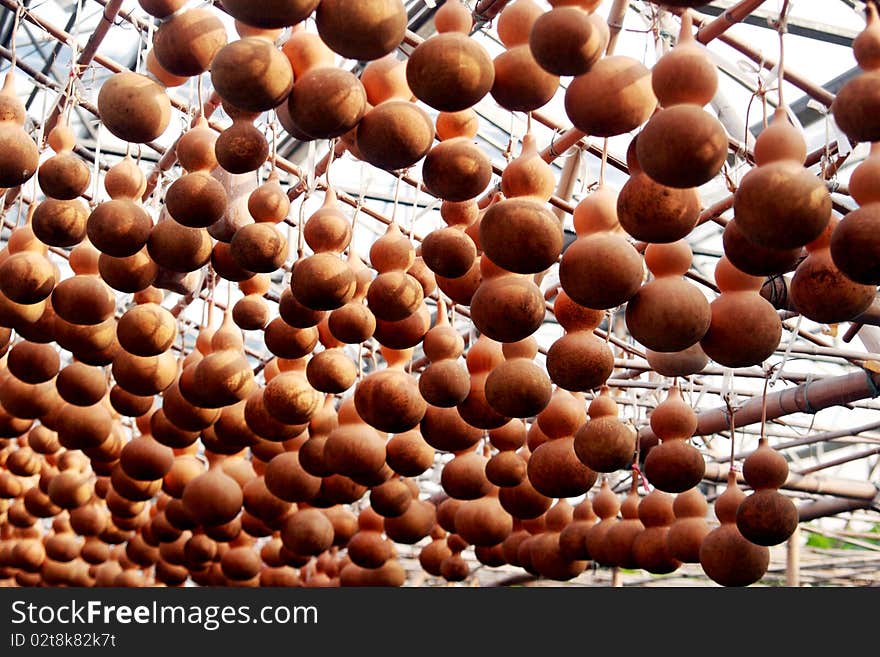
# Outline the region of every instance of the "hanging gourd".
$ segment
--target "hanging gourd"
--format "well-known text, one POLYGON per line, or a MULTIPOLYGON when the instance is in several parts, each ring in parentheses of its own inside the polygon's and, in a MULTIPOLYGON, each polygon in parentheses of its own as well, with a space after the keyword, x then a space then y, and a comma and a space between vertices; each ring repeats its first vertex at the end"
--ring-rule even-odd
POLYGON ((227 34, 225 26, 216 14, 208 8, 191 8, 173 15, 162 22, 153 37, 153 50, 157 59, 164 69, 176 76, 189 77, 199 75, 207 71, 218 52, 227 44, 227 34))
POLYGON ((32 204, 29 209, 25 226, 14 229, 7 243, 6 256, 0 264, 0 291, 12 304, 30 305, 39 303, 49 297, 61 275, 49 259, 46 247, 35 237, 31 228, 32 217, 36 206, 32 204))
POLYGON ((782 329, 781 321, 775 308, 759 294, 764 278, 747 275, 735 268, 726 257, 722 256, 715 267, 715 279, 721 294, 710 304, 712 318, 708 330, 699 343, 703 350, 712 360, 727 367, 742 367, 759 364, 769 357, 779 345, 782 329))
POLYGON ((560 546, 561 532, 573 521, 573 509, 566 499, 561 499, 547 512, 544 530, 533 537, 529 544, 529 559, 534 570, 543 577, 558 581, 568 581, 581 574, 587 566, 587 561, 580 559, 570 559, 564 555, 560 546))
POLYGON ((102 84, 98 95, 97 104, 101 122, 111 134, 125 141, 136 143, 148 143, 160 137, 169 125, 171 117, 171 103, 165 88, 148 77, 131 71, 124 71, 115 74, 102 84))
POLYGON ((126 258, 134 255, 143 249, 146 245, 153 227, 153 221, 139 201, 146 183, 144 176, 132 159, 126 158, 118 163, 110 170, 105 178, 105 188, 111 198, 95 206, 88 218, 86 226, 87 235, 92 244, 103 254, 116 258, 126 258))
POLYGON ((605 316, 604 312, 590 309, 575 303, 564 291, 560 291, 554 303, 553 312, 556 319, 566 332, 552 344, 547 352, 546 363, 547 372, 554 384, 567 390, 585 392, 603 385, 614 370, 614 356, 608 344, 593 334, 593 330, 599 326, 605 316))
POLYGON ((650 349, 663 352, 674 352, 681 351, 699 342, 708 330, 711 319, 710 303, 699 289, 684 278, 691 265, 692 253, 690 246, 683 240, 668 244, 649 244, 645 252, 645 263, 655 278, 641 287, 627 304, 625 319, 627 327, 634 339, 650 349))
POLYGON ((270 320, 270 309, 264 297, 268 292, 271 285, 271 280, 267 275, 259 274, 238 283, 238 287, 244 296, 235 302, 232 309, 233 320, 242 330, 263 330, 270 320))
POLYGON ((446 24, 441 24, 436 33, 418 45, 412 52, 407 60, 406 75, 409 86, 416 97, 429 106, 439 111, 452 112, 464 110, 477 104, 492 88, 494 80, 494 69, 491 57, 484 47, 468 35, 469 28, 463 29, 464 25, 446 24), (441 31, 441 27, 448 31, 441 31))
POLYGON ((673 505, 673 496, 655 489, 641 500, 638 510, 639 518, 645 528, 641 533, 636 536, 633 546, 633 553, 636 561, 641 569, 653 574, 666 574, 676 571, 683 563, 668 550, 668 537, 670 526, 674 520, 673 505))
POLYGON ((850 195, 859 207, 845 215, 833 229, 830 246, 832 259, 839 271, 856 283, 872 285, 880 284, 880 256, 876 234, 876 229, 880 197, 877 193, 875 183, 880 157, 880 145, 873 143, 868 157, 853 170, 849 182, 850 195))
POLYGON ((530 276, 509 272, 494 264, 485 254, 480 260, 482 279, 471 300, 471 319, 477 329, 488 337, 499 342, 518 342, 535 333, 543 322, 546 311, 545 302, 540 289, 530 276))
POLYGON ((46 196, 62 200, 69 200, 77 198, 85 192, 90 182, 90 173, 89 168, 83 160, 73 152, 76 142, 76 137, 69 127, 63 118, 50 132, 47 141, 50 146, 56 153, 40 165, 38 172, 38 184, 46 196))
POLYGON ((866 3, 866 28, 852 41, 853 54, 861 72, 848 80, 837 92, 831 106, 831 110, 837 125, 851 140, 858 142, 873 142, 880 141, 880 125, 877 120, 879 106, 876 102, 877 91, 880 87, 880 59, 877 55, 880 38, 880 21, 877 14, 877 7, 870 3, 866 3))
POLYGON ((291 122, 297 129, 311 139, 331 139, 343 135, 356 127, 365 114, 367 107, 366 93, 360 80, 353 74, 346 70, 332 66, 322 66, 308 69, 304 74, 296 79, 287 101, 287 109, 291 122))
POLYGON ((509 111, 529 112, 540 109, 553 98, 559 86, 559 76, 540 66, 535 58, 528 43, 510 45, 493 60, 494 76, 490 94, 499 106, 509 111))
POLYGON ((536 415, 545 409, 551 398, 552 392, 552 384, 544 369, 537 365, 534 360, 538 352, 538 344, 533 336, 518 342, 505 344, 501 347, 506 360, 492 370, 486 380, 485 388, 486 399, 490 406, 502 415, 514 418, 526 418, 536 415))
POLYGON ((222 169, 230 174, 243 174, 255 171, 266 162, 269 155, 269 143, 261 130, 254 125, 261 112, 250 112, 234 106, 224 100, 223 107, 232 120, 232 124, 223 130, 217 138, 214 146, 216 161, 222 169))
POLYGON ((591 559, 586 540, 589 530, 597 523, 599 519, 594 510, 589 497, 585 496, 583 500, 574 507, 572 519, 559 534, 559 547, 561 556, 571 561, 578 560, 586 560, 591 559))
POLYGON ((559 275, 562 288, 573 301, 583 306, 599 310, 613 308, 628 301, 640 288, 644 274, 643 260, 634 247, 621 233, 616 211, 616 195, 603 185, 576 205, 574 217, 577 238, 564 253, 559 268, 559 275))
POLYGON ((726 159, 728 147, 727 133, 719 120, 704 110, 703 106, 711 101, 717 89, 718 79, 714 64, 693 37, 690 15, 685 13, 682 18, 678 43, 671 51, 659 59, 652 73, 652 87, 662 108, 649 120, 640 133, 636 145, 636 152, 640 166, 649 177, 663 185, 675 188, 695 188, 711 180, 720 170, 726 159))
POLYGON ((368 424, 381 431, 392 433, 400 433, 415 428, 425 415, 427 404, 419 393, 417 382, 404 368, 413 355, 411 350, 397 351, 382 347, 381 352, 388 366, 384 369, 372 372, 361 380, 355 389, 354 400, 358 413, 368 424))
POLYGON ((318 5, 315 15, 315 20, 320 37, 333 51, 346 58, 356 60, 372 60, 377 59, 395 50, 404 39, 407 23, 407 12, 402 0, 367 0, 353 5, 342 0, 328 0, 318 5))
POLYGON ((697 417, 690 405, 685 402, 677 385, 672 385, 665 400, 658 405, 649 416, 650 427, 662 442, 650 450, 645 458, 644 469, 647 478, 656 489, 671 493, 681 493, 694 487, 701 481, 705 471, 705 462, 700 452, 687 441, 697 429, 697 417))
POLYGON ((539 156, 532 133, 524 135, 521 154, 510 162, 502 175, 501 188, 507 198, 490 205, 479 221, 479 242, 485 254, 497 265, 513 273, 528 274, 544 271, 556 262, 562 250, 563 240, 561 225, 546 204, 554 190, 555 180, 550 166, 539 156))
POLYGON ((594 471, 606 473, 629 468, 633 463, 637 437, 633 426, 620 420, 618 405, 610 395, 610 389, 603 385, 600 390, 600 394, 595 397, 589 407, 590 419, 581 424, 576 432, 574 440, 574 450, 579 460, 594 471))
POLYGON ((412 243, 400 230, 396 222, 392 222, 382 237, 374 242, 370 249, 370 260, 379 274, 370 284, 366 297, 369 308, 377 319, 388 321, 401 321, 415 313, 424 300, 424 291, 418 281, 406 271, 414 261, 415 255, 412 243))
POLYGON ((453 137, 434 145, 424 158, 422 165, 422 177, 424 184, 430 193, 445 201, 458 202, 468 201, 475 198, 485 190, 491 180, 492 172, 492 165, 490 160, 480 147, 473 143, 472 139, 467 137, 453 137))
POLYGON ((831 324, 850 320, 862 313, 871 305, 876 295, 876 286, 872 284, 861 284, 853 281, 837 268, 832 256, 830 245, 833 233, 838 223, 837 218, 832 218, 819 238, 805 245, 807 256, 797 266, 789 287, 790 298, 796 310, 809 319, 818 322, 831 324))
POLYGON ((196 365, 194 373, 194 385, 202 391, 198 394, 205 402, 205 408, 217 408, 234 404, 246 399, 252 391, 255 385, 252 369, 243 352, 244 346, 241 331, 232 321, 230 309, 226 311, 223 322, 211 340, 212 351, 196 365))
POLYGON ((791 499, 778 492, 778 488, 783 485, 788 477, 789 469, 788 464, 783 456, 771 448, 766 438, 762 436, 757 449, 744 460, 743 467, 743 476, 754 492, 741 502, 736 512, 736 526, 746 539, 759 545, 770 546, 779 544, 788 539, 798 526, 798 511, 791 499))
POLYGON ((574 435, 586 419, 586 411, 581 393, 572 393, 557 388, 545 409, 538 414, 536 421, 548 440, 533 450, 528 462, 527 472, 529 481, 539 493, 552 498, 575 497, 585 493, 595 484, 597 477, 596 471, 584 464, 576 453, 574 435))
MULTIPOLYGON (((621 189, 617 198, 617 213, 621 227, 634 239, 654 243, 669 243, 685 238, 697 224, 700 218, 701 208, 700 197, 697 188, 676 188, 660 184, 643 171, 634 154, 627 158, 629 169, 629 177, 621 189)), ((638 144, 638 135, 634 141, 638 144)))
POLYGON ((423 350, 429 363, 419 376, 418 385, 421 396, 428 404, 439 407, 454 407, 464 401, 470 391, 470 378, 467 370, 459 360, 464 350, 464 340, 455 328, 450 325, 444 300, 440 299, 437 306, 436 323, 423 338, 423 350))
POLYGON ((786 273, 793 270, 803 257, 803 247, 796 247, 789 249, 776 249, 759 246, 748 239, 741 231, 736 220, 732 218, 726 225, 722 234, 722 242, 724 254, 733 265, 745 273, 755 276, 769 276, 786 273))
POLYGON ((789 124, 786 108, 781 105, 774 113, 770 126, 759 135, 755 144, 755 160, 757 165, 743 177, 734 195, 734 212, 738 228, 748 240, 762 247, 784 250, 803 246, 819 237, 831 219, 831 199, 824 182, 804 167, 806 148, 803 137, 798 130, 789 124), (768 189, 774 190, 774 194, 767 194, 768 189))
MULTIPOLYGON (((517 11, 532 22, 530 29, 525 32, 530 50, 537 63, 548 72, 561 76, 578 76, 588 73, 604 54, 609 40, 610 35, 607 23, 601 16, 576 5, 559 4, 549 11, 535 16, 524 8, 517 11)), ((524 1, 520 1, 510 6, 510 13, 524 1)), ((503 11, 499 19, 499 35, 502 31, 502 26, 500 22, 504 17, 503 11)), ((531 0, 527 0, 529 5, 535 5, 531 0)))
POLYGON ((707 501, 698 488, 695 487, 677 495, 673 504, 673 511, 675 518, 670 527, 667 536, 667 547, 670 555, 679 560, 686 563, 699 563, 700 548, 704 538, 711 530, 706 519, 708 508, 707 501))
POLYGON ((574 78, 566 91, 565 98, 565 111, 574 126, 588 135, 598 137, 611 137, 632 131, 644 123, 652 114, 658 102, 651 85, 651 71, 637 60, 623 55, 613 55, 602 58, 591 67, 589 71, 574 78))
MULTIPOLYGON (((474 265, 477 254, 476 246, 466 230, 476 219, 476 214, 472 215, 467 212, 457 212, 456 204, 444 201, 441 205, 440 213, 447 226, 433 230, 422 239, 421 254, 426 266, 438 276, 453 279, 466 275, 474 265)), ((471 207, 477 208, 474 202, 471 207)))
POLYGON ((770 556, 768 547, 754 544, 748 540, 740 533, 736 523, 737 510, 746 496, 737 484, 736 473, 731 470, 728 475, 728 484, 726 490, 715 501, 715 513, 721 524, 704 537, 700 549, 700 564, 705 574, 715 582, 723 586, 747 586, 760 580, 766 572, 769 565, 770 556))
POLYGON ((610 526, 604 537, 605 546, 602 553, 606 565, 617 567, 633 569, 640 567, 635 554, 635 545, 637 537, 644 531, 645 527, 639 517, 640 497, 638 493, 639 478, 634 472, 629 492, 620 505, 621 519, 610 526))

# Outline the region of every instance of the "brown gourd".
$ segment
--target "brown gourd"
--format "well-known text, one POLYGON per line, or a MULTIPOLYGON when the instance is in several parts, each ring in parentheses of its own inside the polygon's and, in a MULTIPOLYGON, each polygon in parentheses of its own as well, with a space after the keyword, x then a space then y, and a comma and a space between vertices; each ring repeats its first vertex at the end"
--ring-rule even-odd
POLYGON ((380 351, 387 364, 385 369, 372 372, 363 378, 355 387, 354 400, 358 415, 368 424, 378 430, 389 433, 399 433, 410 430, 419 425, 427 410, 427 404, 420 394, 417 381, 403 369, 412 357, 412 350, 397 351, 382 347, 380 351))
POLYGON ((640 167, 654 180, 669 187, 686 189, 697 187, 711 180, 720 170, 726 159, 728 147, 727 133, 719 120, 703 109, 716 93, 717 75, 714 65, 693 37, 690 17, 686 13, 682 20, 678 43, 671 51, 659 59, 655 67, 660 67, 659 74, 650 76, 652 87, 662 108, 650 118, 640 133, 636 145, 636 151, 640 167))
POLYGON ((872 285, 880 284, 880 258, 875 228, 877 222, 880 198, 873 183, 880 157, 880 145, 872 144, 869 156, 852 171, 849 184, 850 194, 859 206, 841 219, 834 228, 831 236, 830 251, 832 260, 839 271, 856 283, 872 285))
POLYGON ((576 206, 574 218, 577 238, 564 253, 559 268, 559 275, 562 288, 573 301, 583 306, 599 310, 613 308, 629 300, 638 290, 642 283, 644 266, 640 255, 621 233, 616 211, 615 194, 605 187, 601 186, 576 206))
POLYGON ((831 239, 838 223, 837 218, 831 218, 821 236, 806 245, 806 256, 797 266, 789 286, 789 295, 795 309, 805 317, 814 321, 829 324, 850 320, 862 313, 872 304, 876 295, 876 285, 854 282, 837 268, 830 249, 831 239))
POLYGON ((37 172, 39 161, 39 151, 37 146, 23 128, 26 120, 26 110, 16 95, 14 87, 14 71, 11 67, 6 74, 3 87, 0 91, 0 145, 2 145, 2 156, 0 156, 0 189, 12 188, 25 183, 37 172))
POLYGON ((646 456, 644 466, 645 475, 652 485, 662 491, 672 493, 681 493, 694 487, 700 482, 705 471, 705 463, 701 454, 688 440, 697 429, 697 418, 695 413, 682 397, 678 385, 672 385, 669 390, 666 399, 657 406, 649 416, 650 425, 655 434, 661 440, 661 444, 652 448, 646 456))
MULTIPOLYGON (((564 5, 556 6, 548 12, 532 14, 530 8, 534 3, 528 0, 527 9, 518 9, 532 21, 531 29, 525 30, 528 45, 534 58, 541 67, 553 74, 563 76, 578 76, 588 73, 604 54, 610 36, 607 24, 603 18, 596 14, 590 13, 577 6, 564 5)), ((516 7, 524 1, 521 0, 510 7, 516 7)), ((499 23, 499 34, 503 28, 499 23)), ((504 11, 499 19, 504 19, 504 11)))
POLYGON ((603 385, 600 389, 600 394, 594 398, 589 407, 589 419, 577 428, 574 439, 574 448, 577 458, 588 467, 597 472, 607 473, 629 468, 632 464, 636 446, 636 433, 632 425, 618 418, 619 410, 617 404, 610 395, 610 389, 603 385))
POLYGON ((72 151, 76 145, 76 137, 65 121, 61 120, 48 135, 47 143, 56 153, 40 165, 37 175, 40 188, 46 196, 62 200, 69 200, 79 197, 88 187, 91 175, 88 165, 77 155, 72 151))
POLYGON ((709 328, 711 317, 709 302, 700 290, 683 278, 691 265, 692 251, 687 242, 682 240, 669 244, 649 244, 645 252, 645 261, 654 278, 643 285, 627 304, 625 319, 627 327, 636 340, 652 350, 664 352, 677 352, 697 344, 709 328))
POLYGON ((758 136, 755 144, 757 165, 743 177, 734 195, 734 212, 738 227, 745 237, 759 246, 777 249, 790 249, 803 246, 819 237, 831 219, 831 199, 824 183, 803 166, 806 152, 803 136, 788 123, 786 107, 779 107, 774 113, 770 126, 758 136), (766 189, 774 189, 774 194, 767 194, 766 189))
POLYGON ((742 535, 748 540, 759 545, 770 546, 779 544, 788 539, 798 526, 798 511, 791 499, 778 492, 778 488, 785 483, 789 472, 788 464, 783 456, 771 448, 766 438, 762 437, 756 450, 746 458, 743 464, 743 476, 754 492, 742 501, 736 511, 736 525, 742 535))
POLYGON ((750 276, 736 269, 725 256, 721 256, 715 268, 715 281, 721 293, 710 305, 711 317, 709 328, 699 344, 707 356, 726 367, 741 367, 759 364, 771 355, 779 344, 782 328, 781 321, 774 307, 759 294, 764 278, 750 276))
POLYGON ((706 535, 701 544, 699 556, 702 569, 710 579, 722 586, 731 587, 748 586, 760 580, 766 572, 769 565, 770 556, 768 547, 755 544, 744 538, 737 527, 736 520, 737 510, 746 496, 737 484, 736 473, 731 470, 728 475, 728 486, 715 502, 715 513, 721 524, 706 535))
POLYGON ((490 406, 502 415, 510 417, 526 418, 537 414, 544 410, 550 401, 552 393, 551 380, 543 369, 534 362, 538 352, 538 344, 533 336, 518 342, 508 343, 501 347, 506 360, 494 368, 487 378, 485 386, 486 399, 490 406))
POLYGON ((548 440, 534 449, 528 460, 527 471, 529 481, 539 493, 552 498, 576 497, 585 493, 594 485, 597 479, 597 472, 583 463, 576 453, 574 435, 586 419, 586 410, 582 393, 573 393, 557 388, 546 408, 537 415, 536 421, 548 440))
POLYGON ((429 363, 419 376, 418 385, 421 396, 430 405, 441 407, 453 407, 464 401, 470 390, 470 378, 467 370, 460 361, 464 348, 464 340, 455 328, 451 326, 446 311, 446 305, 442 298, 438 301, 435 325, 428 331, 423 340, 424 353, 429 363))

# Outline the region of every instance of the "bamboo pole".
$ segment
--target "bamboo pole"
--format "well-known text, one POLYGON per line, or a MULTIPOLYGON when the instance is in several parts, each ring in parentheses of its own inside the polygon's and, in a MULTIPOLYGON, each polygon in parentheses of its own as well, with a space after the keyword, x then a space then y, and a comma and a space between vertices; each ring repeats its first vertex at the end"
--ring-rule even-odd
POLYGON ((796 587, 800 586, 800 543, 801 533, 799 527, 796 527, 794 531, 788 539, 786 546, 786 585, 790 587, 796 587))
POLYGON ((710 22, 706 22, 698 31, 695 37, 698 42, 705 44, 719 37, 731 27, 739 23, 760 6, 766 2, 766 0, 740 0, 742 1, 732 6, 715 19, 710 22))
MULTIPOLYGON (((112 26, 123 4, 123 0, 110 0, 105 4, 100 21, 91 35, 76 61, 76 68, 72 75, 76 79, 80 78, 96 54, 98 49, 112 26)), ((63 102, 61 98, 59 98, 45 124, 44 134, 48 136, 60 118, 63 102)))
MULTIPOLYGON (((867 398, 874 398, 880 395, 880 374, 864 370, 856 372, 806 383, 774 393, 766 395, 766 419, 770 420, 797 412, 814 413, 825 408, 849 403, 867 398)), ((720 407, 702 412, 698 415, 698 425, 694 435, 708 435, 729 429, 730 421, 727 407, 720 407)), ((735 425, 739 427, 759 422, 762 418, 762 396, 756 396, 743 404, 733 412, 735 425)), ((639 433, 641 448, 643 453, 658 443, 657 437, 649 427, 645 427, 639 433)))
MULTIPOLYGON (((867 508, 880 502, 880 491, 875 484, 865 481, 849 479, 828 477, 818 477, 790 472, 786 482, 779 488, 787 490, 813 494, 828 495, 861 502, 861 505, 853 508, 867 508)), ((707 463, 704 481, 720 482, 728 481, 729 464, 707 463)), ((737 480, 741 485, 746 483, 744 477, 741 472, 736 472, 737 480)))

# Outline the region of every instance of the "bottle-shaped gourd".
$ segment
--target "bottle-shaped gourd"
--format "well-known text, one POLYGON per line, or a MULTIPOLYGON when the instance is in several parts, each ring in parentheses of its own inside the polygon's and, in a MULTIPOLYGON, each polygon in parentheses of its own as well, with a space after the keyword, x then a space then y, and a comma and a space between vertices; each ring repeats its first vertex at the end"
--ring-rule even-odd
POLYGON ((61 200, 71 200, 83 194, 88 187, 90 180, 90 171, 88 165, 73 151, 76 144, 76 137, 65 121, 61 120, 52 130, 48 137, 48 143, 56 153, 40 166, 38 173, 38 183, 45 196, 61 200))
POLYGON ((632 465, 636 446, 636 432, 632 425, 621 421, 618 416, 619 412, 618 406, 611 396, 608 386, 602 386, 599 394, 592 401, 589 408, 590 419, 582 424, 575 433, 574 446, 575 452, 579 460, 593 470, 606 473, 628 468, 632 465))
POLYGON ((424 298, 424 291, 417 279, 407 273, 415 258, 415 253, 409 238, 401 232, 397 223, 393 222, 388 227, 385 234, 375 242, 370 249, 370 261, 379 273, 369 286, 366 297, 369 308, 377 318, 386 321, 401 321, 414 314, 420 307, 424 298))
POLYGON ((872 284, 864 284, 853 281, 839 270, 832 256, 830 245, 833 233, 838 224, 837 219, 832 218, 819 238, 806 245, 807 256, 799 263, 791 280, 789 290, 790 298, 796 310, 805 317, 816 322, 831 324, 850 320, 865 311, 872 303, 876 295, 876 286, 872 284))
POLYGON ((699 451, 688 442, 697 427, 697 417, 690 405, 685 402, 678 387, 674 385, 670 389, 666 399, 657 406, 649 417, 651 427, 657 437, 661 440, 661 444, 654 447, 648 452, 644 466, 645 474, 651 484, 663 492, 680 493, 696 486, 701 480, 705 472, 705 461, 699 451))
POLYGON ((682 562, 670 552, 667 541, 671 525, 674 521, 673 502, 674 497, 655 488, 639 502, 639 518, 646 528, 636 537, 633 547, 635 559, 641 569, 654 574, 662 574, 674 572, 681 566, 682 562))
POLYGON ((667 537, 667 546, 670 554, 677 559, 686 563, 699 563, 699 557, 700 547, 704 538, 711 530, 706 519, 708 504, 704 495, 695 487, 677 495, 673 504, 675 519, 671 525, 667 537))
POLYGON ((540 156, 532 133, 524 135, 521 154, 509 163, 501 177, 501 189, 506 199, 491 205, 481 219, 479 226, 479 240, 484 253, 497 265, 513 273, 528 274, 544 271, 557 261, 563 246, 562 226, 546 204, 556 187, 552 169, 540 156))
POLYGON ((880 141, 880 122, 877 117, 880 106, 877 102, 877 93, 880 88, 880 31, 877 9, 872 3, 866 3, 866 28, 852 41, 853 54, 861 72, 847 81, 838 92, 831 106, 834 119, 839 128, 852 140, 860 142, 873 142, 880 141))
POLYGON ((875 183, 880 172, 880 142, 872 144, 869 156, 854 169, 850 177, 849 186, 850 195, 859 207, 845 215, 834 228, 831 238, 831 256, 838 269, 852 281, 863 284, 876 285, 880 284, 880 242, 877 237, 880 224, 880 192, 875 183))
POLYGON ((669 244, 649 244, 645 253, 645 261, 654 278, 641 287, 627 304, 625 319, 628 329, 635 339, 649 349, 662 352, 677 352, 697 344, 709 328, 711 317, 709 302, 700 290, 684 278, 691 264, 692 252, 687 242, 682 240, 669 244))
POLYGON ((806 148, 803 136, 789 124, 786 108, 780 107, 775 111, 769 127, 758 136, 755 145, 755 159, 757 166, 744 176, 734 196, 734 210, 737 226, 747 239, 761 247, 782 250, 803 246, 819 237, 831 219, 831 197, 823 181, 804 167, 806 148))
POLYGON ((576 454, 574 434, 586 419, 585 405, 582 393, 573 393, 557 388, 546 408, 537 415, 537 422, 541 430, 549 438, 534 450, 528 462, 528 479, 537 491, 549 497, 565 498, 578 496, 587 492, 596 483, 598 473, 583 463, 576 454))
POLYGON ((427 410, 427 404, 420 394, 417 382, 413 376, 405 371, 405 367, 412 357, 412 350, 394 350, 382 347, 381 352, 387 363, 387 368, 370 373, 359 382, 355 388, 354 399, 358 414, 370 425, 380 431, 392 433, 401 433, 412 429, 419 425, 427 410))
POLYGON ((531 540, 530 551, 531 563, 534 569, 543 577, 558 581, 567 581, 582 573, 586 569, 587 561, 582 559, 571 559, 564 555, 560 546, 560 540, 561 532, 573 522, 573 509, 566 499, 560 499, 546 514, 545 528, 531 540))
POLYGON ((571 299, 580 305, 595 309, 609 309, 625 303, 637 292, 642 283, 644 270, 642 258, 622 232, 617 218, 615 193, 604 187, 600 187, 576 206, 574 217, 577 238, 564 253, 559 268, 559 275, 562 288, 571 299))
POLYGON ((464 340, 449 322, 445 303, 442 299, 438 302, 436 322, 426 335, 423 341, 424 352, 429 364, 420 375, 418 384, 421 395, 429 405, 442 407, 453 407, 464 401, 470 390, 470 378, 467 370, 459 360, 464 350, 464 340))
POLYGON ((471 300, 471 318, 476 328, 482 333, 493 339, 504 343, 517 342, 534 334, 543 322, 545 315, 545 302, 540 289, 534 281, 532 276, 510 272, 493 263, 485 254, 480 257, 480 268, 482 279, 471 300))
POLYGON ((377 323, 376 317, 366 304, 367 291, 373 279, 372 274, 353 249, 350 249, 347 258, 348 265, 355 274, 356 288, 352 299, 339 308, 332 310, 326 319, 328 330, 337 341, 346 344, 357 344, 369 340, 373 335, 376 329, 377 323))
POLYGON ((12 188, 24 184, 36 173, 39 163, 39 149, 23 128, 26 120, 26 110, 16 95, 14 87, 14 70, 10 69, 6 75, 4 85, 0 93, 0 148, 0 189, 12 188))
POLYGON ((769 565, 769 549, 765 546, 758 545, 746 539, 738 530, 736 520, 737 510, 746 496, 737 484, 736 473, 732 470, 728 476, 727 490, 718 497, 715 503, 715 513, 721 524, 706 535, 700 547, 700 564, 705 574, 715 582, 723 586, 747 586, 756 582, 764 576, 769 565))
POLYGON ((750 276, 736 269, 726 257, 722 256, 716 265, 715 278, 720 294, 711 304, 711 322, 708 330, 700 342, 703 351, 713 360, 726 367, 743 367, 760 364, 771 355, 778 346, 782 330, 782 324, 775 308, 759 294, 764 281, 762 277, 750 276))
POLYGON ((20 305, 32 305, 44 301, 52 292, 60 275, 55 266, 48 258, 48 250, 45 244, 35 237, 30 224, 36 207, 33 203, 29 209, 25 225, 14 229, 7 243, 5 256, 0 264, 0 291, 12 304, 10 308, 20 305))
POLYGON ((594 335, 593 330, 599 326, 605 316, 604 312, 584 307, 574 302, 564 291, 560 290, 554 303, 553 314, 565 332, 549 348, 546 358, 547 373, 556 385, 567 390, 585 392, 603 385, 611 374, 614 367, 614 356, 607 342, 594 335))
POLYGON ((737 509, 736 518, 737 527, 746 539, 759 545, 772 546, 783 542, 794 532, 798 523, 798 511, 791 499, 778 492, 778 488, 784 484, 789 474, 788 464, 784 457, 770 447, 766 438, 761 438, 758 449, 747 457, 743 464, 743 476, 754 492, 743 500, 737 509))
POLYGON ((515 418, 526 418, 536 415, 545 409, 552 395, 552 383, 545 371, 534 360, 538 352, 538 344, 534 337, 530 336, 522 341, 504 344, 501 349, 506 359, 490 373, 486 381, 485 388, 487 403, 502 415, 515 418))
POLYGON ((620 509, 620 501, 611 489, 607 480, 604 476, 602 484, 591 500, 594 511, 600 520, 588 530, 585 537, 586 547, 593 561, 601 565, 610 565, 609 558, 606 554, 607 543, 606 539, 607 533, 618 521, 617 516, 620 509))
POLYGON ((648 176, 663 185, 675 188, 694 188, 706 183, 717 175, 726 159, 728 147, 727 133, 718 119, 703 109, 715 94, 718 82, 717 72, 707 53, 694 39, 690 15, 683 14, 678 44, 668 53, 659 59, 652 74, 652 87, 662 108, 652 116, 639 134, 636 149, 640 166, 648 176))
POLYGON ((560 532, 559 539, 560 554, 568 560, 587 560, 591 558, 586 541, 586 537, 590 529, 597 523, 599 519, 594 510, 590 499, 585 496, 584 500, 574 507, 572 521, 560 532))
POLYGON ((638 477, 634 476, 629 492, 621 504, 621 513, 622 519, 613 525, 608 531, 605 537, 605 556, 609 564, 618 567, 633 569, 639 567, 634 550, 636 538, 646 529, 639 517, 640 497, 638 491, 638 477))
MULTIPOLYGON (((108 256, 116 258, 123 258, 133 256, 146 246, 153 228, 153 220, 141 204, 141 197, 146 185, 146 180, 136 163, 129 156, 112 167, 105 178, 104 185, 110 199, 95 206, 88 218, 86 227, 88 238, 97 249, 108 256)), ((225 193, 221 187, 223 202, 225 208, 225 193)))

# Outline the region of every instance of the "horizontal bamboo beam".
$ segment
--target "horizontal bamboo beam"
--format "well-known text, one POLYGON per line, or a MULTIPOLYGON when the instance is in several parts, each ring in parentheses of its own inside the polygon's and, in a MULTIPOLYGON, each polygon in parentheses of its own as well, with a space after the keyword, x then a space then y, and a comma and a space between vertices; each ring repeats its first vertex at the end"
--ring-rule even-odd
MULTIPOLYGON (((766 395, 766 419, 770 420, 794 413, 815 413, 820 410, 864 399, 880 396, 880 374, 863 370, 840 376, 828 377, 766 395)), ((719 407, 698 413, 698 425, 694 435, 709 435, 730 429, 730 419, 727 407, 719 407)), ((762 396, 758 394, 733 411, 734 422, 737 427, 762 422, 762 396)), ((658 443, 658 438, 648 426, 639 431, 640 444, 643 453, 658 443)))
MULTIPOLYGON (((802 475, 791 472, 787 480, 780 488, 787 490, 813 494, 828 495, 836 497, 862 501, 865 505, 856 508, 866 508, 880 502, 880 489, 874 484, 870 482, 851 479, 828 477, 817 477, 810 475, 802 475)), ((703 480, 714 482, 727 482, 729 468, 728 464, 712 463, 707 463, 703 480)), ((742 473, 737 471, 737 482, 741 484, 746 483, 742 473)))

